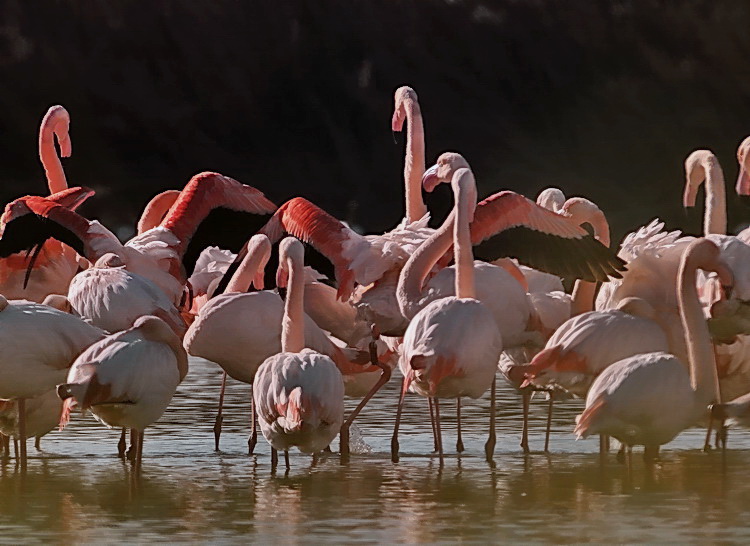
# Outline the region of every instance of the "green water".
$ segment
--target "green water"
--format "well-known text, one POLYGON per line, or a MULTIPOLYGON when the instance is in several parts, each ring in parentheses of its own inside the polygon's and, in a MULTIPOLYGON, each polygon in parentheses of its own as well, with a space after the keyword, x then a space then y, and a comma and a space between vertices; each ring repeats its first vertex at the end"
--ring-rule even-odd
MULTIPOLYGON (((487 422, 487 399, 463 404, 464 442, 468 451, 455 456, 455 422, 452 402, 442 406, 446 460, 442 469, 431 452, 432 441, 425 400, 415 396, 408 398, 401 438, 401 462, 390 463, 389 448, 397 391, 397 380, 364 411, 352 444, 359 452, 344 466, 335 453, 315 459, 293 452, 290 473, 271 471, 268 445, 261 438, 255 456, 248 456, 246 442, 249 429, 249 386, 231 383, 228 390, 221 452, 214 452, 212 428, 220 379, 217 366, 193 359, 191 371, 164 417, 145 434, 143 469, 139 477, 116 456, 118 433, 77 415, 68 429, 44 437, 40 454, 31 449, 28 471, 21 475, 12 460, 0 465, 0 539, 4 544, 25 541, 119 542, 188 541, 280 543, 508 542, 746 542, 750 537, 750 488, 745 467, 750 460, 750 433, 733 430, 725 462, 719 453, 702 453, 702 430, 689 430, 663 450, 663 462, 655 468, 645 468, 637 452, 631 472, 612 458, 602 465, 597 454, 598 440, 574 441, 571 431, 574 415, 580 411, 581 402, 562 402, 553 421, 551 454, 535 452, 525 458, 519 449, 520 399, 511 389, 503 389, 499 398, 498 439, 494 469, 482 458, 487 422)), ((546 404, 532 401, 532 450, 542 448, 546 404)))

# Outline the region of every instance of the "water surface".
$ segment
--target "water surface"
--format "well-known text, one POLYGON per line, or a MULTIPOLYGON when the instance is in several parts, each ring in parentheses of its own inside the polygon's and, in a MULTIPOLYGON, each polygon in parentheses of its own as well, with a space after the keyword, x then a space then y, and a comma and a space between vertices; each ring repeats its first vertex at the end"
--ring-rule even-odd
POLYGON ((364 453, 355 454, 345 466, 336 454, 314 458, 295 452, 291 454, 291 471, 272 473, 268 446, 261 437, 254 456, 246 455, 249 426, 249 385, 229 382, 220 452, 214 452, 212 428, 221 375, 214 364, 191 358, 191 371, 163 418, 145 433, 143 470, 138 477, 116 456, 119 434, 88 417, 75 416, 66 431, 49 433, 43 440, 41 454, 30 448, 28 470, 23 476, 11 460, 0 466, 0 520, 3 542, 16 543, 22 539, 91 542, 207 541, 276 543, 367 542, 485 542, 489 541, 624 542, 747 541, 750 537, 750 487, 746 467, 750 459, 750 433, 740 430, 730 432, 730 449, 723 464, 720 453, 702 453, 703 430, 689 430, 663 450, 662 463, 653 469, 645 468, 637 452, 631 473, 612 458, 603 465, 598 458, 598 440, 574 441, 572 421, 583 405, 580 401, 562 402, 554 417, 551 454, 542 453, 546 403, 532 401, 531 455, 523 456, 520 449, 520 398, 511 388, 501 388, 498 413, 498 442, 493 469, 483 459, 488 413, 488 399, 463 403, 464 454, 455 455, 455 403, 442 404, 444 439, 447 456, 443 468, 430 452, 432 444, 426 401, 412 394, 407 400, 401 438, 401 462, 391 464, 389 448, 399 382, 397 377, 358 419, 362 442, 354 435, 352 444, 364 453))

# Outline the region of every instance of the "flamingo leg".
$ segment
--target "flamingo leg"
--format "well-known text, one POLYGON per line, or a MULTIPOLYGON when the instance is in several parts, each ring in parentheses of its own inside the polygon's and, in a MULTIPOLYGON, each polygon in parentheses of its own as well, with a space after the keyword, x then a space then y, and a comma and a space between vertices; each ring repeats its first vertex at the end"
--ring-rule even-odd
POLYGON ((6 443, 8 439, 8 437, 0 432, 0 454, 4 457, 8 456, 8 448, 6 447, 6 443))
POLYGON ((464 445, 462 440, 461 425, 461 401, 460 396, 457 399, 457 434, 456 451, 461 454, 464 450, 464 445))
POLYGON ((443 455, 442 438, 440 422, 440 418, 439 399, 436 397, 434 397, 435 419, 437 433, 438 443, 438 449, 439 459, 442 467, 443 461, 443 455))
POLYGON ((546 428, 544 449, 545 453, 549 452, 549 445, 551 429, 552 420, 553 404, 553 393, 551 390, 549 393, 548 407, 547 424, 546 428))
MULTIPOLYGON (((255 447, 257 443, 257 414, 254 402, 253 396, 251 396, 251 433, 248 439, 248 454, 253 455, 255 447)), ((218 442, 217 444, 217 450, 218 448, 218 442)))
POLYGON ((496 442, 496 378, 493 378, 491 389, 490 410, 490 427, 488 439, 485 445, 485 452, 487 461, 491 462, 493 459, 496 442))
POLYGON ((126 453, 126 458, 132 462, 136 460, 137 456, 137 452, 138 432, 134 429, 130 429, 130 445, 126 453))
POLYGON ((351 425, 354 420, 369 401, 391 378, 392 371, 390 367, 379 362, 377 355, 377 346, 374 340, 369 343, 370 360, 373 365, 379 367, 382 371, 380 378, 358 405, 343 424, 340 430, 340 451, 343 458, 349 457, 349 430, 351 425))
POLYGON ((398 454, 399 450, 398 433, 406 392, 410 382, 408 377, 404 375, 403 383, 398 404, 396 418, 393 435, 391 441, 391 459, 394 463, 399 461, 399 456, 398 454))
POLYGON ((288 450, 284 450, 284 454, 286 470, 287 472, 290 470, 290 466, 289 455, 288 450))
POLYGON ((137 432, 137 450, 136 461, 135 465, 137 470, 140 471, 142 463, 142 456, 144 436, 144 430, 140 430, 142 431, 137 432))
POLYGON ((213 429, 215 441, 215 451, 219 451, 219 445, 222 425, 223 419, 223 412, 222 414, 224 400, 226 383, 227 378, 227 374, 225 371, 223 374, 221 387, 219 401, 219 406, 218 411, 213 429))
POLYGON ((601 459, 605 459, 608 450, 607 449, 607 436, 603 434, 599 434, 599 454, 601 459))
POLYGON ((19 431, 20 453, 20 457, 22 468, 26 467, 27 460, 26 439, 26 426, 25 403, 25 398, 18 398, 18 423, 19 431))
POLYGON ((271 462, 272 472, 275 472, 276 469, 278 464, 278 453, 276 449, 272 447, 271 450, 271 462))
POLYGON ((709 411, 709 416, 706 437, 704 442, 703 451, 708 453, 711 449, 710 441, 713 425, 713 420, 712 412, 709 411))
POLYGON ((435 425, 435 420, 433 400, 431 397, 428 397, 428 404, 429 408, 430 418, 431 427, 433 435, 433 452, 438 452, 438 446, 437 431, 435 425))
POLYGON ((117 445, 118 449, 118 457, 123 458, 125 457, 126 447, 126 428, 123 428, 121 434, 120 438, 117 445))
POLYGON ((34 444, 35 450, 40 451, 41 451, 41 447, 40 443, 41 439, 41 436, 37 436, 36 435, 34 444))
POLYGON ((19 447, 18 438, 14 437, 13 439, 14 447, 14 458, 16 459, 16 463, 18 463, 19 457, 19 447))
POLYGON ((531 389, 524 389, 522 392, 523 416, 523 424, 521 446, 525 454, 529 454, 528 433, 528 424, 529 406, 531 394, 531 389))

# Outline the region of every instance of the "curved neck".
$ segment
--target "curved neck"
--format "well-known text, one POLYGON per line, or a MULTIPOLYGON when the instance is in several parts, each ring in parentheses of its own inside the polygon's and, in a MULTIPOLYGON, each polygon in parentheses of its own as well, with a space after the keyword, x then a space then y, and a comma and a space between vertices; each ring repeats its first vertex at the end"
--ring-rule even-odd
POLYGON ((168 190, 158 194, 151 199, 145 208, 138 222, 137 229, 137 233, 140 234, 159 225, 179 196, 180 190, 168 190))
POLYGON ((456 265, 455 286, 456 298, 475 298, 474 268, 471 242, 470 227, 472 212, 475 203, 471 203, 473 179, 471 173, 468 169, 463 169, 457 173, 454 188, 456 219, 454 223, 454 260, 456 265))
MULTIPOLYGON (((571 298, 571 315, 575 316, 594 310, 597 283, 585 281, 579 279, 575 282, 571 298)), ((599 211, 586 220, 593 228, 595 238, 601 242, 605 246, 609 247, 610 243, 610 231, 608 223, 603 213, 599 211)))
POLYGON ((63 132, 57 133, 57 124, 54 125, 47 122, 47 117, 44 118, 39 135, 39 156, 44 168, 50 193, 53 194, 64 190, 68 188, 66 177, 59 157, 55 145, 55 134, 57 134, 61 147, 63 142, 68 139, 67 132, 63 132))
POLYGON ((270 242, 265 245, 258 244, 250 247, 247 252, 239 267, 232 276, 224 292, 224 293, 241 292, 245 292, 249 289, 251 284, 258 274, 263 272, 270 255, 270 242))
POLYGON ((288 255, 287 260, 289 274, 288 281, 288 286, 282 322, 282 333, 281 342, 282 352, 301 352, 305 345, 304 328, 304 280, 303 263, 288 255))
POLYGON ((407 122, 407 133, 406 152, 404 173, 405 181, 406 215, 409 222, 417 221, 428 212, 422 198, 421 187, 421 180, 425 170, 425 145, 423 121, 419 104, 413 100, 406 100, 404 104, 407 122))
POLYGON ((691 381, 691 385, 695 393, 697 405, 705 409, 707 405, 719 399, 719 390, 713 346, 711 342, 708 328, 697 293, 696 284, 696 267, 688 255, 681 260, 678 281, 678 293, 680 314, 685 333, 687 347, 691 381))
POLYGON ((456 211, 452 211, 446 219, 442 226, 435 231, 423 244, 419 246, 406 263, 400 274, 397 286, 397 299, 401 313, 409 320, 420 310, 419 301, 422 295, 422 284, 432 268, 445 254, 450 248, 453 241, 453 235, 452 230, 456 211))
POLYGON ((704 227, 704 235, 715 234, 720 234, 725 235, 727 231, 726 204, 725 182, 723 172, 715 157, 705 160, 704 167, 706 175, 705 182, 705 196, 704 227))

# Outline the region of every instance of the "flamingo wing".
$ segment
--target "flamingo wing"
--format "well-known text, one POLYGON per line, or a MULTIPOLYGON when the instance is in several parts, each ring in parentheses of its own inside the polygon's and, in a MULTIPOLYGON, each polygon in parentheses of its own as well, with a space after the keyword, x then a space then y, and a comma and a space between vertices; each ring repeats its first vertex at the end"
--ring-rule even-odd
POLYGON ((543 208, 523 196, 510 191, 503 191, 487 198, 477 205, 471 231, 475 256, 486 261, 492 261, 501 257, 514 257, 524 264, 553 274, 593 281, 604 281, 610 277, 619 278, 626 263, 572 220, 543 208))
POLYGON ((175 235, 179 241, 176 249, 181 257, 182 264, 187 275, 191 274, 200 254, 204 248, 213 245, 237 253, 251 236, 255 234, 265 225, 277 208, 261 191, 218 173, 204 172, 193 177, 183 189, 161 223, 161 227, 165 228, 175 235))

